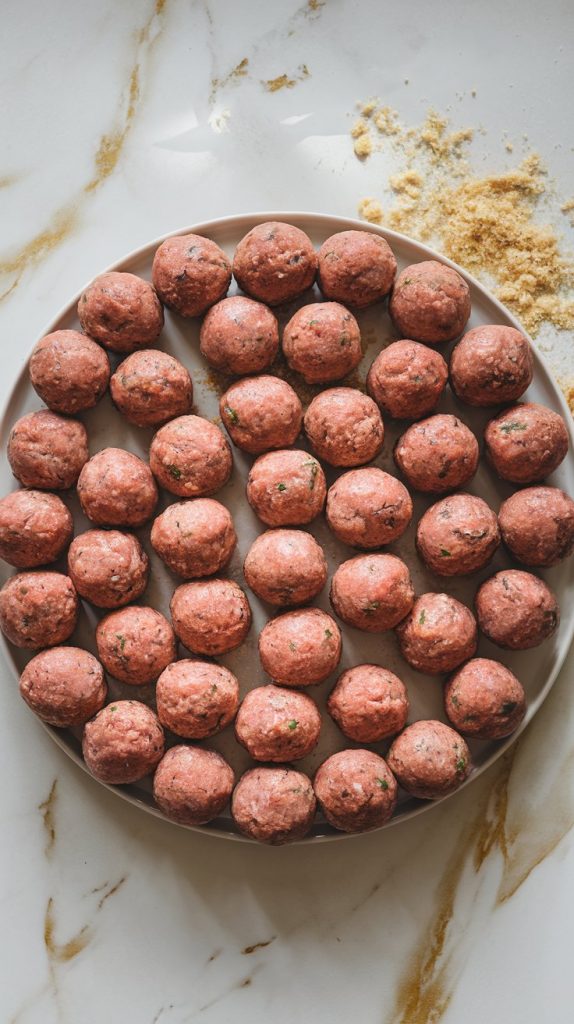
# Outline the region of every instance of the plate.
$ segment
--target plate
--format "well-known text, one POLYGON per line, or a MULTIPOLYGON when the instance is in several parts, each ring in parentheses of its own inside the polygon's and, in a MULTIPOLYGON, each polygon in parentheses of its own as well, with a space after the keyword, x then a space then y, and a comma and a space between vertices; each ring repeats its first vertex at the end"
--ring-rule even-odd
MULTIPOLYGON (((523 652, 502 652, 481 635, 477 655, 501 660, 524 684, 528 701, 528 712, 519 730, 503 742, 469 742, 475 767, 465 786, 487 768, 512 743, 536 713, 548 693, 567 654, 573 634, 574 563, 573 559, 541 574, 556 593, 564 618, 556 635, 536 649, 523 652)), ((441 680, 414 671, 400 656, 393 632, 369 635, 341 624, 343 637, 343 657, 336 674, 310 691, 322 708, 339 672, 361 662, 381 663, 405 681, 411 701, 411 719, 444 718, 441 680)), ((189 227, 173 234, 199 233, 215 240, 230 256, 241 237, 256 224, 270 220, 285 220, 305 230, 317 248, 332 232, 367 228, 363 221, 317 214, 292 212, 252 214, 224 218, 189 227)), ((195 411, 210 420, 218 417, 218 397, 228 382, 208 369, 198 350, 199 319, 185 320, 167 310, 165 327, 158 345, 187 365, 193 377, 195 411)), ((414 551, 415 526, 423 512, 437 498, 414 494, 414 519, 405 534, 387 549, 403 558, 409 566, 417 594, 445 589, 471 607, 476 589, 484 579, 512 563, 501 549, 489 566, 471 577, 443 581, 425 569, 414 551)), ((369 230, 387 239, 401 267, 425 259, 438 259, 457 270, 471 286, 472 312, 468 328, 493 322, 523 328, 496 299, 462 269, 430 249, 399 234, 369 225, 369 230)), ((227 574, 245 587, 241 564, 249 547, 263 527, 247 503, 244 493, 246 476, 253 458, 233 447, 234 471, 230 482, 215 496, 232 511, 239 541, 227 574)), ((125 448, 146 459, 153 431, 130 426, 114 408, 108 393, 96 408, 81 415, 88 431, 91 454, 109 445, 125 448)), ((553 408, 564 417, 570 436, 570 454, 547 482, 574 494, 574 426, 568 408, 541 355, 534 347, 535 376, 526 398, 553 408)), ((257 634, 273 610, 247 591, 255 619, 245 645, 218 660, 239 676, 242 697, 252 687, 268 682, 258 661, 257 634)), ((0 493, 5 494, 15 486, 5 454, 9 429, 20 416, 42 406, 29 381, 25 366, 11 394, 1 421, 0 493)), ((364 381, 368 367, 383 346, 395 338, 384 302, 357 314, 364 344, 364 358, 351 383, 364 381)), ((169 598, 180 580, 167 570, 150 548, 149 528, 136 531, 150 555, 152 566, 151 582, 141 602, 153 605, 169 617, 169 598)), ((500 481, 481 458, 479 469, 467 490, 484 498, 495 511, 514 488, 500 481)), ((315 752, 296 765, 311 775, 329 753, 354 745, 345 739, 325 712, 320 743, 315 752)), ((325 549, 331 576, 337 565, 357 552, 335 540, 322 516, 307 528, 325 549)), ((448 387, 436 411, 460 414, 479 437, 493 410, 475 410, 458 402, 448 387)), ((246 752, 236 743, 232 726, 204 744, 222 752, 238 774, 252 764, 246 752)), ((109 269, 129 271, 150 280, 152 259, 162 237, 136 251, 109 269)), ((150 778, 134 785, 108 788, 148 813, 165 817, 153 803, 150 778)), ((78 626, 70 642, 95 652, 94 628, 102 613, 83 602, 78 626)), ((83 769, 79 732, 45 727, 58 745, 83 769)), ((401 794, 396 812, 384 829, 432 808, 436 802, 424 802, 401 794)), ((395 440, 406 426, 386 420, 385 450, 373 463, 396 475, 392 454, 395 440)), ((136 698, 153 705, 153 686, 131 688, 109 678, 111 699, 136 698)), ((228 811, 198 831, 232 839, 241 839, 228 811)), ((79 296, 75 296, 43 333, 61 329, 80 329, 75 310, 79 296)), ((346 837, 329 826, 319 814, 306 842, 346 837)), ((299 306, 321 298, 318 289, 281 308, 278 313, 281 327, 299 306)), ((92 525, 82 515, 74 491, 62 496, 74 515, 77 534, 92 525)), ((31 655, 4 642, 5 650, 17 676, 31 655)), ((305 403, 316 392, 290 378, 305 403)), ((327 586, 314 604, 330 611, 327 586)), ((158 512, 178 498, 162 493, 158 512)), ((329 486, 341 472, 325 467, 329 486)), ((384 755, 390 743, 384 742, 371 748, 384 755)), ((0 572, 2 583, 12 571, 5 565, 0 572)), ((445 358, 452 345, 439 347, 445 358)), ((65 561, 54 565, 65 571, 65 561)), ((112 356, 113 367, 122 357, 112 356)))

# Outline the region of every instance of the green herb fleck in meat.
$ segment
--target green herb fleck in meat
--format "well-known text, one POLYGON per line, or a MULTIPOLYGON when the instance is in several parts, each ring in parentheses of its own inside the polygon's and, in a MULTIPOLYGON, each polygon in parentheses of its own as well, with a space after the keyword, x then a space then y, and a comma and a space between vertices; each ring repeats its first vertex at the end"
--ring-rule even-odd
POLYGON ((460 706, 460 702, 458 698, 455 694, 451 694, 450 700, 452 704, 455 708, 460 706))
POLYGON ((317 462, 314 460, 310 460, 304 463, 303 462, 303 467, 309 467, 311 474, 309 482, 309 489, 313 490, 315 486, 315 483, 319 467, 317 462))
POLYGON ((380 601, 374 600, 367 603, 363 610, 365 614, 369 615, 373 614, 379 609, 380 605, 380 601))
POLYGON ((308 326, 311 327, 319 323, 319 321, 318 319, 314 319, 310 321, 309 320, 308 326))
POLYGON ((420 614, 419 619, 419 624, 424 624, 426 619, 426 613, 424 609, 420 614))
POLYGON ((504 702, 499 713, 504 716, 507 716, 513 713, 517 706, 517 702, 514 701, 504 702))
POLYGON ((239 417, 236 411, 230 407, 226 405, 224 406, 224 410, 229 419, 233 425, 239 425, 239 417))
POLYGON ((446 550, 448 549, 441 548, 440 551, 440 555, 443 557, 450 557, 451 555, 450 551, 446 550))
POLYGON ((117 706, 116 705, 112 705, 108 708, 111 713, 116 711, 117 710, 117 706))
POLYGON ((181 477, 181 470, 176 466, 172 464, 168 467, 168 471, 175 480, 179 480, 181 477))
POLYGON ((119 642, 119 648, 121 652, 122 653, 123 653, 125 648, 126 640, 124 636, 120 634, 116 634, 116 638, 119 642))
POLYGON ((331 630, 327 628, 324 632, 327 639, 331 639, 333 634, 331 630))
POLYGON ((527 425, 518 421, 511 421, 500 425, 500 431, 506 434, 517 431, 523 431, 527 429, 527 425))
POLYGON ((294 652, 297 651, 297 645, 292 641, 290 641, 289 644, 289 649, 294 652))
POLYGON ((389 787, 388 783, 385 779, 377 778, 377 782, 380 787, 383 791, 387 791, 389 787))
POLYGON ((277 490, 281 492, 285 491, 287 488, 285 484, 281 482, 277 484, 277 490))
POLYGON ((290 720, 288 723, 288 727, 290 730, 294 730, 297 728, 298 722, 297 720, 290 720))
POLYGON ((456 769, 457 773, 461 773, 465 771, 467 766, 466 759, 461 757, 456 762, 456 769))

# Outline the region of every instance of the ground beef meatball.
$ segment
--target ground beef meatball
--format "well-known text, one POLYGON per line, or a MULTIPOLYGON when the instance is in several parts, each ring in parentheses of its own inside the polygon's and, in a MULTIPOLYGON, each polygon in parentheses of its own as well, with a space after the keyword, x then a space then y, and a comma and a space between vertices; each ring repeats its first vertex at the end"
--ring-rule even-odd
POLYGON ((401 731, 406 724, 409 711, 409 702, 406 687, 396 675, 381 666, 372 664, 361 664, 345 671, 339 678, 327 701, 327 710, 346 737, 356 742, 369 744, 381 741, 401 731))
POLYGON ((76 591, 69 577, 60 573, 48 571, 19 573, 9 578, 0 591, 0 628, 9 641, 15 646, 28 649, 51 647, 64 643, 72 634, 77 622, 79 607, 76 591))
POLYGON ((268 526, 283 526, 307 524, 321 513, 326 499, 326 479, 319 462, 305 451, 292 449, 267 453, 257 459, 249 472, 246 492, 249 503, 261 520, 268 526))
POLYGON ((335 753, 320 765, 314 779, 314 790, 326 819, 333 827, 348 833, 361 832, 381 827, 391 818, 397 802, 397 783, 385 760, 374 752, 360 749, 349 749, 335 753))
POLYGON ((342 645, 340 630, 330 615, 317 608, 308 608, 285 613, 269 621, 259 635, 259 652, 263 668, 275 683, 285 686, 303 687, 320 683, 336 669, 341 657, 342 645))
POLYGON ((184 584, 176 589, 171 600, 170 608, 175 633, 182 643, 193 653, 209 656, 217 656, 233 650, 241 645, 249 632, 252 619, 251 610, 245 593, 235 582, 225 579, 211 579, 184 584))
POLYGON ((457 397, 469 405, 481 407, 516 401, 527 389, 533 379, 533 358, 528 339, 515 328, 503 325, 484 325, 468 331, 452 351, 450 362, 450 383, 457 397))
POLYGON ((314 451, 320 458, 334 466, 357 466, 369 462, 379 454, 383 447, 384 427, 378 408, 374 401, 356 389, 340 387, 327 390, 316 396, 309 405, 304 418, 305 432, 314 451))
POLYGON ((418 524, 416 539, 418 553, 427 567, 439 576, 456 576, 474 573, 488 564, 500 544, 500 533, 496 515, 481 498, 462 493, 447 497, 432 505, 424 514, 418 524))
POLYGON ((83 468, 78 480, 77 491, 83 513, 94 523, 101 526, 141 526, 151 518, 158 500, 158 491, 149 466, 133 453, 117 448, 105 448, 92 457, 83 468))
POLYGON ((392 628, 408 614, 414 602, 414 591, 408 568, 400 558, 387 554, 366 554, 357 556, 342 563, 332 577, 330 596, 331 603, 337 615, 350 626, 369 632, 382 632, 392 628))
POLYGON ((158 678, 156 689, 157 713, 163 726, 179 736, 197 740, 212 736, 226 727, 234 719, 239 703, 239 686, 237 678, 226 668, 217 664, 193 659, 184 659, 168 665, 158 678))
POLYGON ((54 647, 39 653, 27 664, 20 678, 20 693, 25 702, 38 717, 52 726, 63 728, 81 726, 103 707, 108 693, 102 666, 90 653, 78 647, 54 647))
POLYGON ((393 252, 385 239, 369 231, 347 230, 332 235, 323 244, 319 252, 318 279, 321 290, 326 298, 358 308, 363 308, 383 299, 390 291, 396 274, 397 264, 393 252))
POLYGON ((345 307, 337 303, 323 302, 304 306, 298 310, 285 326, 282 339, 282 348, 290 368, 300 374, 307 383, 321 383, 340 380, 357 367, 362 357, 360 330, 357 321, 345 307))
POLYGON ((303 604, 313 599, 324 587, 327 577, 327 564, 323 550, 311 534, 301 530, 278 529, 265 532, 257 537, 246 555, 243 570, 247 584, 259 598, 273 605, 284 606, 303 604))
POLYGON ((440 354, 417 342, 409 340, 401 340, 391 344, 381 352, 372 363, 367 376, 367 391, 383 412, 396 419, 416 420, 425 416, 433 411, 445 389, 448 377, 447 364, 440 354))
POLYGON ((128 685, 144 685, 156 680, 170 662, 176 659, 176 640, 171 626, 162 614, 150 607, 130 606, 107 614, 98 624, 96 631, 96 641, 99 657, 107 671, 115 678, 128 685))
POLYGON ((235 295, 224 299, 209 310, 204 318, 200 332, 200 352, 211 366, 226 374, 240 375, 257 373, 268 368, 273 362, 279 350, 279 332, 277 319, 268 307, 245 296, 235 295))
POLYGON ((42 338, 33 349, 29 364, 30 380, 35 391, 52 411, 72 415, 95 406, 107 389, 110 378, 110 366, 108 357, 101 347, 85 335, 73 330, 59 330, 42 338))
POLYGON ((559 623, 559 608, 555 595, 545 582, 530 573, 509 568, 496 574, 482 584, 476 595, 475 602, 479 625, 483 633, 494 643, 503 648, 514 650, 522 650, 536 647, 555 632, 559 623))
POLYGON ((208 496, 221 489, 231 476, 233 462, 230 447, 220 428, 204 418, 192 415, 177 418, 159 429, 152 440, 150 451, 150 466, 159 484, 171 493, 183 497, 208 496))
POLYGON ((394 457, 397 466, 414 489, 427 493, 444 493, 464 486, 475 474, 479 459, 479 446, 475 435, 458 417, 448 414, 438 414, 414 424, 408 428, 395 444, 394 457))
POLYGON ((184 317, 198 317, 226 295, 231 281, 231 264, 223 250, 211 240, 195 234, 187 234, 166 239, 155 252, 152 269, 152 279, 160 299, 169 307, 184 317))
POLYGON ((235 780, 233 770, 220 754, 215 751, 184 745, 169 748, 156 769, 153 786, 154 798, 158 806, 167 817, 181 825, 191 826, 207 824, 222 812, 232 793, 235 780))
POLYGON ((70 512, 58 496, 40 491, 30 490, 16 490, 0 500, 0 557, 13 566, 20 568, 32 568, 52 562, 59 558, 69 543, 73 533, 73 520, 70 512))
POLYGON ((476 653, 477 641, 477 626, 474 617, 468 608, 450 595, 442 593, 428 593, 418 597, 409 615, 395 628, 401 652, 408 664, 419 671, 431 674, 438 674, 450 672, 476 653))
POLYGON ((236 446, 249 453, 257 455, 272 449, 278 449, 294 443, 300 433, 303 415, 301 403, 293 388, 286 382, 276 377, 263 375, 255 377, 246 378, 235 383, 221 396, 219 407, 222 421, 236 446))
POLYGON ((237 539, 232 518, 226 507, 214 499, 205 498, 173 503, 154 521, 150 537, 153 548, 165 564, 176 574, 186 579, 208 576, 215 574, 228 564, 235 548, 237 539))
POLYGON ((526 713, 526 699, 522 685, 509 669, 498 662, 483 658, 476 658, 466 663, 447 683, 445 689, 445 708, 447 716, 457 730, 475 739, 500 739, 509 735, 518 727, 526 713))
POLYGON ((533 483, 542 480, 556 469, 566 456, 569 443, 567 429, 561 416, 548 408, 532 403, 524 403, 505 410, 488 423, 484 433, 487 458, 501 478, 519 484, 533 483))
POLYGON ((164 321, 162 306, 152 284, 130 273, 111 271, 98 276, 82 294, 78 306, 78 314, 83 330, 102 345, 114 352, 126 353, 155 344, 162 330, 164 321))
POLYGON ((118 608, 137 600, 145 591, 149 576, 149 559, 138 539, 133 535, 114 530, 102 530, 96 529, 80 534, 73 540, 68 553, 68 572, 80 596, 98 607, 109 609, 118 608))
POLYGON ((156 349, 147 349, 133 353, 120 363, 111 379, 110 387, 112 400, 122 415, 131 423, 140 427, 153 427, 158 426, 175 417, 189 413, 192 407, 193 397, 192 380, 186 368, 172 356, 156 349))
POLYGON ((84 425, 77 420, 65 418, 45 409, 25 415, 16 422, 9 435, 7 455, 13 474, 23 486, 44 490, 66 490, 75 484, 82 468, 88 459, 88 439, 84 425))
POLYGON ((310 831, 316 812, 316 800, 310 780, 302 773, 286 767, 257 767, 248 771, 242 776, 233 793, 231 808, 233 818, 239 830, 250 839, 276 846, 302 838, 310 831))
POLYGON ((395 327, 402 338, 414 339, 431 345, 452 340, 462 333, 470 315, 471 304, 469 287, 463 278, 453 269, 435 260, 428 260, 407 267, 398 275, 389 304, 389 311, 395 327))
POLYGON ((151 709, 139 701, 123 700, 106 705, 85 727, 82 744, 83 756, 90 773, 101 782, 112 785, 134 783, 153 771, 162 758, 164 751, 164 734, 157 717, 151 709))
POLYGON ((403 789, 412 796, 422 799, 438 799, 456 790, 466 780, 471 768, 470 752, 463 738, 450 727, 439 721, 421 720, 410 725, 394 740, 387 757, 388 764, 403 789))
POLYGON ((289 762, 298 760, 310 754, 318 743, 321 726, 321 717, 316 703, 306 694, 273 685, 256 687, 248 693, 240 706, 235 725, 235 731, 238 742, 243 745, 254 760, 270 762, 289 762))
POLYGON ((553 487, 532 487, 516 492, 502 504, 499 513, 499 524, 504 543, 514 557, 527 566, 552 567, 571 555, 574 549, 574 502, 565 492, 553 487))
POLYGON ((313 285, 317 269, 317 255, 308 236, 297 227, 281 222, 266 222, 255 227, 242 238, 236 248, 233 263, 233 274, 240 288, 254 298, 273 306, 296 298, 313 285))
POLYGON ((411 497, 402 483, 393 476, 375 467, 370 467, 350 471, 340 476, 328 491, 326 511, 327 522, 339 540, 354 547, 370 549, 378 548, 399 538, 410 524, 413 508, 411 497))

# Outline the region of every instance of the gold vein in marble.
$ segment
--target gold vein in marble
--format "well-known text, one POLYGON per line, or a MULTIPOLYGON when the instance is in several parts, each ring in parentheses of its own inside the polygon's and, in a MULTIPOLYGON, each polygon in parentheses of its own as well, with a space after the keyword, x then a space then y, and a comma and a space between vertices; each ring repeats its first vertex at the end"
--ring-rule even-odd
POLYGON ((266 91, 273 93, 285 88, 291 89, 311 75, 306 64, 301 64, 298 70, 299 74, 295 77, 290 77, 285 73, 269 80, 262 80, 262 84, 266 91))
POLYGON ((56 834, 55 813, 57 798, 57 777, 53 782, 47 798, 38 805, 38 809, 42 814, 43 825, 46 837, 44 851, 45 855, 49 858, 54 848, 56 840, 56 834))
POLYGON ((70 939, 64 943, 57 943, 55 939, 55 927, 54 898, 50 897, 47 903, 44 920, 44 942, 50 965, 67 963, 80 954, 86 947, 91 939, 89 925, 85 925, 70 939))
POLYGON ((245 57, 222 78, 213 77, 211 80, 211 89, 209 99, 210 104, 214 104, 218 91, 223 89, 229 84, 247 76, 249 67, 249 59, 245 57))
POLYGON ((267 940, 257 942, 242 949, 242 955, 250 955, 259 950, 269 946, 275 941, 277 937, 275 935, 267 940))

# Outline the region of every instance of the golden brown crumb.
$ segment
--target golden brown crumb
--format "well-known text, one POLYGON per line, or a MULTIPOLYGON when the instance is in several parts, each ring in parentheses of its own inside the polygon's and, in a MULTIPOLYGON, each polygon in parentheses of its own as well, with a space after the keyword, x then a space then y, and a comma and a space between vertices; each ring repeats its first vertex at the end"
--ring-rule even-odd
POLYGON ((369 134, 361 134, 356 140, 354 146, 354 151, 357 157, 361 159, 364 159, 371 155, 372 151, 372 141, 369 134))
POLYGON ((375 110, 377 106, 377 100, 371 100, 366 103, 360 105, 360 112, 363 117, 367 118, 371 117, 375 110))
POLYGON ((351 130, 351 136, 354 138, 358 138, 365 134, 369 132, 369 125, 363 118, 359 118, 354 124, 351 130))
POLYGON ((512 153, 514 148, 512 143, 510 142, 506 142, 505 147, 505 149, 508 151, 506 152, 512 153))
POLYGON ((396 135, 401 131, 401 127, 398 121, 398 116, 397 112, 388 106, 384 106, 379 108, 375 113, 373 119, 376 127, 379 132, 384 135, 396 135))
POLYGON ((379 201, 370 197, 368 197, 361 200, 358 205, 358 210, 359 216, 370 223, 379 224, 383 223, 383 210, 379 201))

